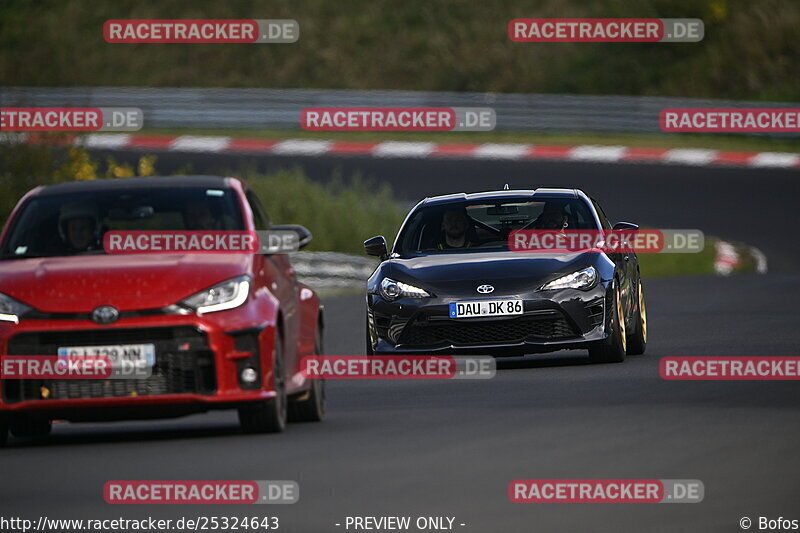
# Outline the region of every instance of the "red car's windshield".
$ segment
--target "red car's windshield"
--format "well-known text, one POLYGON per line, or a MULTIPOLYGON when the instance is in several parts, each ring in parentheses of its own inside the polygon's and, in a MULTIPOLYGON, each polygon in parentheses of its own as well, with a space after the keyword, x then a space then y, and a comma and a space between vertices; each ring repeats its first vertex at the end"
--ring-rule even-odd
POLYGON ((192 230, 199 231, 244 230, 244 222, 235 194, 231 189, 191 188, 137 188, 133 189, 47 194, 36 196, 26 203, 11 223, 9 234, 0 248, 0 256, 4 259, 72 255, 84 253, 102 253, 103 234, 112 230, 192 230))

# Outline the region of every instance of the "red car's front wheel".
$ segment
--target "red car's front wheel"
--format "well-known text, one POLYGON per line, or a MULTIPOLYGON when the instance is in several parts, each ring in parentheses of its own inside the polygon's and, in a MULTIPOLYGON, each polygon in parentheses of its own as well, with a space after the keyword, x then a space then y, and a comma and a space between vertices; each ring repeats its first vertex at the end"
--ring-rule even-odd
MULTIPOLYGON (((289 405, 289 420, 292 422, 312 422, 321 421, 325 418, 326 404, 325 379, 312 379, 309 391, 303 394, 301 399, 293 400, 289 405)), ((322 328, 318 327, 315 345, 314 355, 323 355, 322 334, 322 328)))
POLYGON ((285 429, 287 420, 287 402, 285 380, 282 355, 283 338, 279 333, 276 340, 273 364, 273 386, 276 394, 274 398, 239 408, 238 412, 240 424, 245 433, 279 433, 285 429))

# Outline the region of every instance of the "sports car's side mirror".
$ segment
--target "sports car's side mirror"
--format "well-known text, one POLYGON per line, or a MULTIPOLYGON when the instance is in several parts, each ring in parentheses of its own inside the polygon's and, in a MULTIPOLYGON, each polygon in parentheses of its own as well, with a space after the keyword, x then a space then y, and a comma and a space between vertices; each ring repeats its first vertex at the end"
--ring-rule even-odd
POLYGON ((638 230, 639 226, 636 224, 631 223, 627 222, 619 222, 614 225, 613 229, 616 230, 638 230))
POLYGON ((383 236, 377 236, 364 241, 365 252, 369 255, 378 256, 382 261, 388 258, 388 248, 386 240, 383 236))
POLYGON ((270 231, 290 231, 296 233, 298 240, 298 249, 301 249, 305 247, 311 242, 313 237, 311 232, 305 227, 301 225, 291 224, 285 225, 274 225, 270 227, 270 231))

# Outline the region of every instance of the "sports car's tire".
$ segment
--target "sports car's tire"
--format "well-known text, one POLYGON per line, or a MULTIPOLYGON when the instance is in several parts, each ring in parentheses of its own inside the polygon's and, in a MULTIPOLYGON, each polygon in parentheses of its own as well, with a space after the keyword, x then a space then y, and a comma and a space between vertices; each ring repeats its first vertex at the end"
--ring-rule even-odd
POLYGON ((628 337, 627 344, 627 355, 640 355, 645 353, 647 342, 647 318, 645 301, 642 286, 641 280, 639 280, 637 288, 637 310, 634 317, 634 325, 632 334, 628 337))
POLYGON ((371 356, 375 355, 372 345, 371 338, 369 330, 369 322, 367 318, 366 323, 366 327, 365 348, 365 352, 367 356, 371 356))
POLYGON ((622 310, 621 297, 619 290, 619 285, 615 279, 614 294, 611 309, 610 325, 611 333, 608 344, 604 344, 593 346, 589 348, 589 355, 592 362, 601 363, 614 363, 624 361, 626 354, 627 335, 625 329, 624 315, 622 310))
MULTIPOLYGON (((326 406, 325 379, 311 379, 311 389, 307 393, 303 394, 302 399, 293 401, 289 403, 288 418, 289 422, 315 422, 322 421, 325 416, 326 406)), ((317 337, 315 347, 314 355, 322 355, 323 351, 322 336, 322 330, 318 327, 317 337)))
POLYGON ((238 413, 240 424, 245 433, 278 433, 284 431, 287 421, 287 402, 282 354, 282 338, 279 334, 276 340, 273 370, 273 386, 277 396, 269 400, 259 402, 239 408, 238 413))
POLYGON ((52 427, 52 422, 50 419, 38 416, 23 415, 12 418, 10 422, 9 427, 11 434, 20 438, 43 438, 50 434, 52 427))

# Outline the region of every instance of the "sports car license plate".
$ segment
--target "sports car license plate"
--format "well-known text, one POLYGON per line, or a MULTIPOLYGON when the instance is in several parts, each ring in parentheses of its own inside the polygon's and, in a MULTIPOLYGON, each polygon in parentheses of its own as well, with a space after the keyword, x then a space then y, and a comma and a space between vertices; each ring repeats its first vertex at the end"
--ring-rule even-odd
POLYGON ((523 307, 522 300, 514 299, 506 300, 487 300, 456 302, 449 303, 449 314, 450 318, 466 318, 473 317, 502 316, 521 315, 523 312, 523 307))
POLYGON ((106 356, 112 361, 112 368, 117 368, 132 364, 134 368, 146 368, 153 367, 155 363, 155 348, 154 344, 136 344, 130 345, 89 346, 77 347, 58 347, 58 357, 89 357, 106 356))

